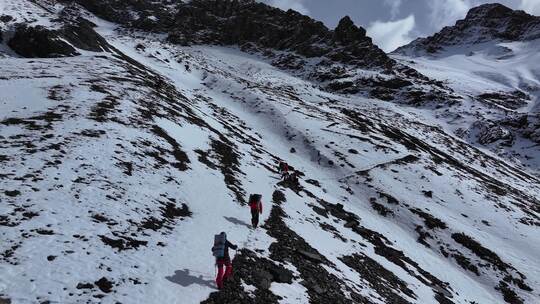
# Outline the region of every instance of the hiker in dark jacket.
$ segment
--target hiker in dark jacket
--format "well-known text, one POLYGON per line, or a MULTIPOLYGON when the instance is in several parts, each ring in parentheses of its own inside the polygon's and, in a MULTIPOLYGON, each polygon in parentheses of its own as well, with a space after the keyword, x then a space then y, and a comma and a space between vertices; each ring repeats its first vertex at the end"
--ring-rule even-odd
POLYGON ((212 252, 216 258, 216 263, 218 270, 216 278, 216 284, 218 289, 222 289, 224 282, 232 276, 233 269, 229 253, 229 248, 236 250, 238 247, 227 240, 225 231, 220 233, 220 234, 215 236, 214 245, 212 248, 212 252), (223 267, 225 266, 225 272, 223 267))
POLYGON ((295 186, 295 187, 299 186, 299 178, 298 180, 299 173, 296 171, 295 171, 289 176, 288 181, 289 182, 291 186, 295 186))
POLYGON ((286 180, 288 178, 289 172, 289 167, 287 163, 283 161, 280 161, 278 167, 278 169, 282 176, 282 180, 286 180))
POLYGON ((249 200, 249 204, 252 218, 251 219, 253 228, 257 228, 259 220, 259 214, 262 214, 263 207, 262 204, 262 200, 261 202, 262 195, 258 194, 251 194, 249 200))

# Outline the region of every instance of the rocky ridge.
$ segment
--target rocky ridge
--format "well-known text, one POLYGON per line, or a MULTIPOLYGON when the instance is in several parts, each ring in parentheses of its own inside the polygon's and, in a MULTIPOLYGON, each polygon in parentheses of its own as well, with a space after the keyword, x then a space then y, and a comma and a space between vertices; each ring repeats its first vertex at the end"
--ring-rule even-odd
POLYGON ((405 102, 418 105, 427 103, 440 104, 451 104, 460 101, 443 83, 434 81, 408 67, 393 60, 372 42, 363 28, 355 25, 349 17, 342 18, 335 30, 330 30, 320 22, 292 10, 284 11, 253 0, 197 0, 188 2, 154 1, 150 2, 107 0, 77 0, 76 2, 93 13, 107 20, 121 23, 127 28, 166 34, 168 42, 184 46, 205 44, 235 46, 246 52, 259 55, 268 59, 276 66, 318 83, 327 90, 332 92, 363 95, 386 100, 405 102), (357 73, 359 68, 371 72, 365 73, 357 73))
POLYGON ((407 45, 401 47, 393 52, 397 54, 404 54, 416 56, 420 56, 424 54, 436 54, 448 47, 468 45, 497 41, 528 41, 540 38, 540 17, 531 15, 523 11, 513 10, 501 4, 494 3, 481 5, 471 9, 464 19, 457 21, 455 25, 445 27, 440 31, 433 35, 425 38, 419 38, 407 45))

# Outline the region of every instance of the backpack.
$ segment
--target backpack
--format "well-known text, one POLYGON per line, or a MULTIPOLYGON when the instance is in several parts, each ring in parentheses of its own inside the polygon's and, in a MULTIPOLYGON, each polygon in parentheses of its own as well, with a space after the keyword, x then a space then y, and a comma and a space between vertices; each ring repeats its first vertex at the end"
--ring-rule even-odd
POLYGON ((251 194, 249 198, 249 204, 256 202, 258 202, 262 199, 262 195, 258 194, 251 194))
POLYGON ((218 234, 214 236, 214 245, 212 248, 213 255, 217 258, 223 258, 225 255, 226 234, 218 234))

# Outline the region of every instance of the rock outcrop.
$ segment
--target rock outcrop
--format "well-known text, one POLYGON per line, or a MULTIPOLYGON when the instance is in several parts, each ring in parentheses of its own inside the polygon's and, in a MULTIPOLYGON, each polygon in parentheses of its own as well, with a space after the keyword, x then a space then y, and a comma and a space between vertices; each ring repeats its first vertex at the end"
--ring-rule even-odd
POLYGON ((36 26, 16 25, 13 37, 8 42, 9 47, 14 51, 21 56, 29 58, 46 58, 69 57, 80 55, 77 49, 95 52, 110 51, 112 48, 105 39, 95 32, 93 28, 95 25, 84 19, 80 18, 74 21, 68 22, 58 30, 49 29, 43 26, 36 26))
POLYGON ((55 31, 47 29, 43 26, 27 27, 29 26, 19 25, 16 29, 13 37, 8 41, 8 45, 18 54, 24 57, 31 58, 44 58, 67 57, 75 56, 79 54, 73 46, 62 40, 59 34, 55 31))

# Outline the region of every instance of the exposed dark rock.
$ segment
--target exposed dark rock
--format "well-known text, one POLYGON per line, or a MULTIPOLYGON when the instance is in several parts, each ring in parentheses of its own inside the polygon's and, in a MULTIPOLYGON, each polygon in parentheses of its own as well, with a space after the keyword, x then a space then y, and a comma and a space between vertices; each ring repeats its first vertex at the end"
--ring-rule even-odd
POLYGON ((469 258, 465 257, 463 254, 459 253, 454 253, 452 255, 456 261, 463 269, 468 270, 474 273, 478 276, 480 276, 480 274, 477 266, 472 263, 469 258))
POLYGON ((358 28, 350 18, 349 16, 344 16, 339 22, 337 26, 334 31, 334 40, 341 43, 346 44, 364 40, 366 39, 366 30, 362 28, 358 28))
POLYGON ((285 215, 282 209, 276 204, 272 209, 271 214, 264 227, 267 229, 269 235, 278 240, 270 246, 270 258, 276 261, 283 262, 288 262, 294 265, 298 270, 302 279, 301 283, 308 291, 311 303, 370 303, 370 301, 357 294, 353 290, 348 290, 350 297, 347 297, 343 292, 343 288, 348 289, 340 280, 319 265, 323 264, 333 268, 333 265, 325 257, 320 254, 292 230, 286 226, 282 219, 285 215))
POLYGON ((283 192, 279 191, 280 190, 275 190, 273 193, 272 198, 272 202, 275 204, 279 205, 285 202, 286 202, 286 198, 283 192))
POLYGON ((292 54, 288 53, 284 54, 280 54, 277 58, 273 60, 271 64, 274 66, 284 69, 295 70, 299 70, 303 68, 305 66, 306 62, 302 57, 292 54))
POLYGON ((95 222, 107 222, 110 220, 107 217, 101 214, 93 214, 91 217, 93 218, 95 222))
POLYGON ((172 151, 171 153, 177 162, 172 164, 175 167, 182 171, 189 169, 187 165, 190 161, 187 155, 181 148, 180 144, 173 138, 164 130, 158 126, 153 126, 152 132, 165 140, 168 144, 172 146, 172 151))
POLYGON ((105 51, 108 52, 112 51, 112 48, 104 38, 95 32, 93 28, 94 24, 89 21, 85 19, 80 18, 76 22, 68 24, 61 29, 61 35, 68 40, 71 44, 80 49, 95 52, 101 52, 105 51))
MULTIPOLYGON (((407 256, 401 251, 389 246, 391 243, 384 235, 360 225, 353 225, 350 229, 374 245, 375 253, 385 258, 389 261, 400 267, 413 276, 428 286, 430 286, 439 293, 444 290, 442 297, 447 297, 451 294, 449 284, 440 280, 420 267, 417 263, 407 256), (416 269, 417 273, 409 268, 410 267, 416 269)), ((343 220, 354 221, 360 221, 357 215, 345 210, 344 209, 342 204, 333 204, 320 200, 319 203, 325 207, 326 211, 335 217, 343 220)))
POLYGON ((76 287, 78 289, 90 289, 94 288, 94 284, 92 283, 78 283, 76 287))
POLYGON ((518 296, 515 291, 510 288, 506 282, 501 281, 499 285, 495 288, 498 290, 503 294, 503 299, 504 297, 505 302, 512 304, 524 304, 523 299, 518 296))
POLYGON ((495 106, 501 106, 508 109, 515 110, 524 106, 530 101, 531 97, 523 92, 517 90, 512 92, 490 92, 478 95, 477 98, 479 101, 495 106))
POLYGON ((351 228, 355 227, 359 225, 359 222, 356 220, 351 220, 344 224, 345 229, 346 228, 351 228))
POLYGON ((95 282, 94 283, 101 291, 105 293, 109 293, 112 292, 113 284, 114 283, 104 277, 102 277, 102 278, 95 282))
POLYGON ((487 265, 483 264, 479 264, 479 266, 484 267, 491 265, 494 269, 500 271, 505 275, 504 280, 506 282, 501 281, 499 285, 496 287, 503 295, 507 302, 512 303, 523 303, 518 301, 519 297, 514 297, 515 293, 507 283, 510 283, 525 291, 532 291, 532 288, 525 283, 526 277, 510 265, 501 260, 499 256, 489 249, 485 248, 479 243, 470 237, 462 233, 452 233, 452 238, 458 243, 472 251, 477 257, 484 261, 490 263, 487 265), (517 301, 515 302, 509 302, 510 301, 517 301))
POLYGON ((15 197, 20 195, 22 193, 18 190, 8 190, 4 191, 5 195, 12 197, 15 197))
POLYGON ((417 208, 411 208, 410 211, 423 219, 425 224, 427 228, 432 229, 438 228, 441 229, 446 229, 447 227, 446 223, 430 214, 423 211, 417 208))
POLYGON ((12 299, 1 297, 0 298, 0 304, 10 304, 12 303, 11 300, 12 299))
POLYGON ((427 191, 423 190, 422 192, 426 197, 431 198, 433 197, 433 191, 427 191))
POLYGON ((9 217, 4 215, 0 215, 0 226, 14 227, 18 225, 20 224, 17 222, 12 222, 10 218, 9 217))
POLYGON ((324 257, 316 253, 303 250, 298 250, 298 254, 299 253, 306 258, 318 263, 320 263, 324 262, 324 257))
POLYGON ((40 228, 38 229, 36 229, 35 232, 42 235, 53 235, 55 234, 54 231, 46 229, 40 228))
POLYGON ((55 31, 46 29, 42 26, 29 27, 24 25, 17 26, 13 37, 8 41, 8 45, 18 54, 24 57, 31 58, 42 58, 69 57, 79 55, 79 54, 72 46, 60 39, 60 35, 55 31))
POLYGON ((237 147, 231 142, 223 138, 220 140, 212 139, 210 144, 212 148, 212 152, 214 152, 219 160, 218 166, 224 177, 224 180, 227 186, 235 195, 237 202, 241 203, 245 203, 245 193, 242 189, 238 175, 243 173, 240 169, 240 156, 236 149, 237 147))
POLYGON ((415 229, 418 235, 418 237, 417 241, 427 247, 430 248, 431 246, 427 241, 428 238, 433 238, 431 234, 429 232, 425 231, 423 226, 419 225, 417 225, 415 229))
POLYGON ((8 23, 12 21, 13 19, 13 17, 9 15, 1 15, 0 17, 0 21, 4 23, 8 23))
POLYGON ((388 204, 399 205, 399 201, 394 197, 386 193, 380 192, 378 192, 379 196, 382 198, 386 198, 386 201, 388 204))
POLYGON ((275 267, 269 269, 273 281, 279 283, 284 283, 291 284, 293 279, 293 275, 292 272, 284 268, 280 267, 275 267))
POLYGON ((135 249, 139 247, 140 246, 145 246, 147 245, 147 241, 143 241, 124 236, 118 239, 114 239, 104 236, 99 236, 102 241, 102 242, 114 248, 118 249, 118 251, 126 250, 131 249, 135 249))
POLYGON ((452 238, 458 243, 469 249, 474 253, 480 258, 490 263, 497 268, 502 271, 506 271, 514 268, 513 267, 504 262, 492 251, 484 247, 479 243, 470 237, 462 233, 452 233, 452 238))
POLYGON ((97 103, 93 106, 89 115, 90 118, 95 120, 99 122, 105 122, 109 120, 111 115, 116 109, 119 103, 116 97, 109 95, 101 101, 97 103))
POLYGON ((401 293, 405 294, 413 298, 417 298, 415 294, 412 290, 408 288, 407 284, 374 260, 363 254, 355 254, 350 256, 345 256, 340 258, 346 265, 357 271, 364 280, 368 281, 371 287, 380 295, 384 298, 386 303, 406 304, 411 303, 399 295, 401 293))
MULTIPOLYGON (((394 213, 393 211, 387 208, 383 205, 378 203, 375 201, 371 201, 371 205, 373 209, 377 211, 380 215, 385 216, 389 215, 393 215, 394 213)), ((344 226, 347 227, 347 226, 348 225, 344 226)), ((349 226, 348 228, 350 228, 349 226)))
POLYGON ((186 204, 182 204, 182 206, 177 208, 175 199, 168 199, 171 201, 166 203, 162 203, 161 212, 162 217, 151 216, 145 219, 138 225, 140 229, 148 229, 156 231, 165 228, 172 230, 174 222, 178 218, 182 218, 191 216, 191 212, 186 204))
POLYGON ((482 121, 476 121, 472 126, 478 130, 477 140, 480 144, 485 145, 491 144, 496 142, 500 142, 505 145, 510 146, 513 144, 514 138, 513 134, 509 130, 498 124, 494 122, 482 121))
POLYGON ((520 135, 525 138, 530 140, 535 143, 540 143, 540 114, 536 113, 529 113, 525 114, 517 113, 508 113, 503 119, 497 120, 489 120, 485 119, 474 123, 471 128, 464 133, 465 136, 470 133, 475 133, 477 142, 484 145, 495 145, 502 148, 511 146, 514 144, 516 137, 520 135))
POLYGON ((222 290, 212 293, 207 300, 201 302, 206 304, 237 303, 243 304, 258 303, 277 303, 280 298, 272 293, 269 289, 272 282, 287 283, 292 283, 293 276, 291 272, 270 260, 259 257, 253 252, 247 249, 242 249, 235 257, 233 261, 234 267, 234 274, 231 280, 226 281, 222 290), (241 286, 241 281, 256 288, 250 296, 241 286))
POLYGON ((173 220, 179 217, 188 217, 192 215, 192 212, 191 212, 186 204, 182 204, 181 207, 176 207, 174 199, 171 199, 174 201, 165 203, 163 207, 159 208, 162 210, 162 216, 170 220, 173 220))

